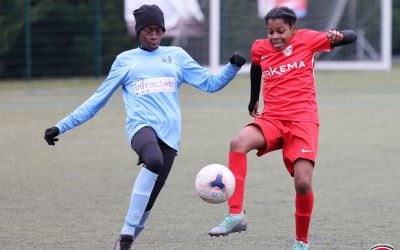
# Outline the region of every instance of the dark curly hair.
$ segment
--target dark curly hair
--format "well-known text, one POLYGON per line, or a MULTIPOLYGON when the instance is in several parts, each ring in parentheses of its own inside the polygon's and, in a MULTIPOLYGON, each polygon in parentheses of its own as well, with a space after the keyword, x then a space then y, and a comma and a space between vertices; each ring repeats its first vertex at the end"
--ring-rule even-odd
POLYGON ((297 17, 294 11, 291 9, 287 7, 278 7, 272 9, 265 15, 264 19, 266 24, 268 23, 268 20, 273 19, 283 19, 285 23, 289 25, 289 27, 292 27, 292 25, 296 24, 297 18, 297 17))

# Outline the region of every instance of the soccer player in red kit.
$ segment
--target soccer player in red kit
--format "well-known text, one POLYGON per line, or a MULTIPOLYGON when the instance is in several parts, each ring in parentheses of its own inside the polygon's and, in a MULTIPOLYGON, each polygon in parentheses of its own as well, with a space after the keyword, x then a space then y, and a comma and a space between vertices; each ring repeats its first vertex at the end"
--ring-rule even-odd
POLYGON ((320 32, 312 30, 297 30, 296 22, 297 18, 293 10, 286 7, 279 7, 269 11, 265 17, 268 34, 267 39, 256 40, 252 47, 252 63, 250 72, 251 84, 251 96, 248 108, 250 115, 254 117, 253 121, 241 130, 230 143, 229 167, 235 176, 236 186, 232 197, 228 200, 229 212, 221 223, 209 231, 209 236, 218 236, 246 230, 247 224, 243 208, 244 189, 247 166, 246 154, 253 149, 258 149, 257 155, 260 156, 275 150, 282 149, 283 161, 290 175, 294 178, 295 194, 295 213, 296 237, 293 249, 308 249, 308 232, 314 200, 312 185, 312 176, 317 154, 319 121, 314 80, 314 61, 316 53, 322 51, 329 51, 335 47, 345 45, 354 42, 358 36, 351 30, 340 31, 332 30, 325 32, 320 32), (264 107, 262 113, 258 114, 258 101, 260 89, 261 78, 263 78, 263 93, 264 107))

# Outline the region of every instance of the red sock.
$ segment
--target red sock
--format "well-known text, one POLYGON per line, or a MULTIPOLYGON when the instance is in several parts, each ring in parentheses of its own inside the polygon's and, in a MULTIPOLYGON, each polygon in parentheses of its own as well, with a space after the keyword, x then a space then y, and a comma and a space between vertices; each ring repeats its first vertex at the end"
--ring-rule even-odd
POLYGON ((229 168, 232 172, 235 177, 236 181, 235 186, 235 190, 234 192, 228 201, 229 209, 229 214, 239 214, 242 212, 244 193, 245 180, 247 169, 247 158, 245 153, 233 152, 229 152, 229 168))
POLYGON ((295 214, 296 230, 296 240, 301 241, 308 244, 308 233, 310 222, 313 206, 314 200, 314 196, 312 191, 304 195, 302 195, 297 193, 296 195, 295 204, 296 210, 295 214))

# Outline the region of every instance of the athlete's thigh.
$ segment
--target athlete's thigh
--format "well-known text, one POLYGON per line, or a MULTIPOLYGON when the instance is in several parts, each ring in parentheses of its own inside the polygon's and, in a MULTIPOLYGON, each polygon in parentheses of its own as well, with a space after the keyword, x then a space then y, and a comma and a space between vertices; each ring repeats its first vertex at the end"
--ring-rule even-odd
POLYGON ((137 131, 135 135, 133 137, 131 141, 131 146, 132 148, 137 154, 139 156, 137 165, 144 163, 145 159, 150 157, 154 158, 155 157, 160 159, 161 162, 162 158, 162 153, 160 147, 158 143, 158 139, 154 131, 151 127, 146 126, 137 131))
POLYGON ((256 117, 250 125, 251 125, 255 126, 259 128, 262 134, 264 140, 264 144, 263 147, 257 148, 258 150, 257 155, 260 156, 275 150, 281 149, 283 144, 282 129, 282 125, 281 121, 277 120, 270 119, 266 119, 262 117, 256 117))
MULTIPOLYGON (((283 156, 284 161, 289 173, 293 176, 295 175, 294 170, 296 161, 298 164, 296 165, 309 165, 307 164, 299 164, 302 162, 298 162, 299 159, 303 159, 312 166, 314 166, 316 160, 318 148, 318 135, 319 125, 314 123, 308 122, 291 122, 286 128, 284 137, 283 156)), ((301 174, 302 173, 297 173, 297 175, 301 174)))
POLYGON ((231 151, 238 152, 246 152, 246 153, 254 149, 264 148, 266 144, 265 139, 261 130, 258 126, 251 124, 242 129, 235 137, 231 142, 231 151))
POLYGON ((142 148, 142 147, 148 143, 154 143, 158 144, 158 140, 154 131, 151 127, 150 127, 147 126, 140 129, 136 132, 132 138, 131 142, 131 146, 134 151, 139 155, 142 148))

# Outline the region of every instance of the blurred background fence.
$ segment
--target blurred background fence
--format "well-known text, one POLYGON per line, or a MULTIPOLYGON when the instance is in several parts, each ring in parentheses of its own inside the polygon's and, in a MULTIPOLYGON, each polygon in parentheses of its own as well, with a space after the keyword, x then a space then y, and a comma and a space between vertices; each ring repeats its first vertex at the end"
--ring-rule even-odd
MULTIPOLYGON (((138 47, 138 41, 134 36, 130 36, 124 18, 124 0, 0 0, 0 79, 21 78, 27 79, 45 77, 102 76, 106 74, 116 56, 123 51, 138 47)), ((265 37, 266 33, 263 21, 257 14, 257 0, 220 0, 220 60, 223 64, 234 50, 240 50, 246 52, 249 56, 252 43, 255 39, 265 37)), ((201 36, 183 37, 171 37, 167 36, 162 40, 162 45, 177 45, 183 47, 198 61, 205 66, 209 63, 210 5, 210 0, 197 0, 205 18, 201 36)), ((345 13, 337 24, 339 28, 342 21, 346 20, 345 26, 352 28, 349 24, 358 22, 369 22, 369 28, 363 31, 371 34, 369 39, 371 50, 378 50, 381 45, 379 39, 374 39, 374 33, 379 32, 379 15, 375 15, 379 8, 378 1, 354 1, 349 2, 358 3, 356 7, 347 3, 345 13), (353 12, 348 11, 352 6, 353 12), (359 15, 363 19, 356 19, 359 15)), ((392 0, 392 56, 397 59, 400 55, 400 0, 392 0)), ((308 0, 308 6, 313 7, 310 11, 310 16, 316 16, 317 20, 321 20, 330 14, 339 1, 328 1, 308 0)), ((328 26, 324 27, 323 22, 304 18, 299 25, 324 31, 328 26)), ((332 54, 340 59, 346 59, 352 54, 345 50, 340 54, 332 54)))

